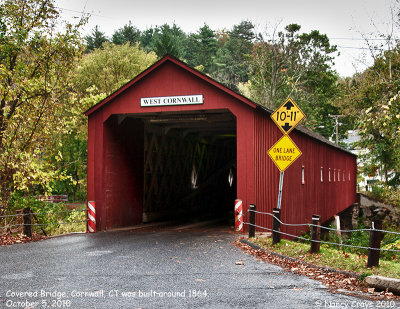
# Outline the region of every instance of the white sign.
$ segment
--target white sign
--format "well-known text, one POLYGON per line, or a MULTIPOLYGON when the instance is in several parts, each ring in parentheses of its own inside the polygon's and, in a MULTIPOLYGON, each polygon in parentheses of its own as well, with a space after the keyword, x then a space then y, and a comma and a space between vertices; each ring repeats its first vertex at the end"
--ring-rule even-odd
POLYGON ((159 97, 155 97, 141 98, 140 101, 141 107, 158 106, 180 105, 202 104, 203 104, 203 95, 187 95, 183 96, 175 96, 159 97))

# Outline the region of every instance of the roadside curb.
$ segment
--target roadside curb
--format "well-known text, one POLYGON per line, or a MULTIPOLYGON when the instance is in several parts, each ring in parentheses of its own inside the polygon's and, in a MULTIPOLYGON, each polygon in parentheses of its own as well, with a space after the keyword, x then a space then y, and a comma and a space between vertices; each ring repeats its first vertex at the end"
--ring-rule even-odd
POLYGON ((61 237, 75 235, 79 235, 88 234, 85 232, 70 232, 68 233, 62 234, 52 235, 47 237, 46 239, 58 238, 61 237))
POLYGON ((387 289, 392 292, 398 295, 400 295, 400 279, 391 278, 374 275, 372 275, 367 277, 363 280, 371 287, 373 287, 378 289, 385 290, 387 289))
MULTIPOLYGON (((252 249, 260 250, 269 254, 275 256, 292 261, 302 263, 312 268, 317 269, 321 269, 327 271, 341 274, 350 276, 360 280, 361 276, 360 274, 352 272, 339 270, 330 267, 320 266, 287 256, 276 253, 263 248, 256 244, 246 239, 240 239, 239 241, 244 244, 249 245, 252 249)), ((383 290, 387 290, 400 296, 400 279, 391 278, 373 275, 364 278, 363 280, 369 287, 378 289, 383 290)))

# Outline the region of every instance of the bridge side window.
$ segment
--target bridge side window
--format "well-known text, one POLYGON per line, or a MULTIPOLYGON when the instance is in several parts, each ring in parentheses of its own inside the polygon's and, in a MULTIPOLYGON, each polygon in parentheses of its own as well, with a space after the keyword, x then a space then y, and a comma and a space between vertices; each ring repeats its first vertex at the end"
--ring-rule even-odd
POLYGON ((320 177, 322 183, 323 181, 323 167, 321 167, 320 172, 320 177))
POLYGON ((301 177, 301 182, 303 186, 305 183, 305 168, 306 167, 302 166, 301 177))

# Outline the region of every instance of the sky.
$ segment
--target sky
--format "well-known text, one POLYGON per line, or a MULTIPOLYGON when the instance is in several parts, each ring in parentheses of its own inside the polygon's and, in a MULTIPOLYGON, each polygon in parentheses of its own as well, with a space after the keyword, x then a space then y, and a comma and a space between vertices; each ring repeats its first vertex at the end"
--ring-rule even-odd
POLYGON ((301 24, 301 31, 308 32, 312 30, 318 30, 329 37, 332 44, 337 45, 340 54, 335 60, 335 68, 342 77, 349 76, 366 68, 372 61, 363 36, 370 38, 370 42, 377 44, 382 43, 378 34, 387 34, 392 32, 393 18, 393 3, 397 0, 266 0, 195 0, 153 0, 149 1, 107 0, 55 0, 55 4, 61 10, 63 19, 72 21, 83 12, 91 14, 89 21, 83 30, 84 35, 89 34, 96 25, 110 38, 114 31, 122 27, 130 21, 135 26, 141 30, 166 23, 170 24, 175 23, 186 32, 195 32, 206 23, 214 30, 221 29, 230 29, 236 24, 243 20, 250 20, 256 25, 257 31, 262 32, 275 27, 282 28, 286 25, 293 23, 301 24))

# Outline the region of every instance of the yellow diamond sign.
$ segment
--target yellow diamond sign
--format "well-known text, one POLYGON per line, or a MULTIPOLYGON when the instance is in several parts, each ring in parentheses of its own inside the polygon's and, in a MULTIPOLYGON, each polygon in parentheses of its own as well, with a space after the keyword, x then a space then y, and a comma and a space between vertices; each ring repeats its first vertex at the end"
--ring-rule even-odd
POLYGON ((301 120, 305 118, 305 115, 296 104, 293 99, 290 98, 284 102, 279 108, 274 111, 271 115, 272 120, 274 121, 284 134, 288 134, 301 120))
POLYGON ((269 149, 268 154, 271 158, 280 171, 282 172, 288 168, 297 158, 301 156, 302 153, 288 135, 285 135, 279 140, 269 149))

